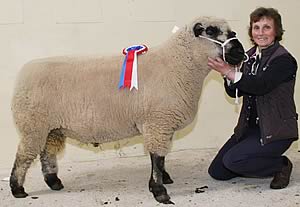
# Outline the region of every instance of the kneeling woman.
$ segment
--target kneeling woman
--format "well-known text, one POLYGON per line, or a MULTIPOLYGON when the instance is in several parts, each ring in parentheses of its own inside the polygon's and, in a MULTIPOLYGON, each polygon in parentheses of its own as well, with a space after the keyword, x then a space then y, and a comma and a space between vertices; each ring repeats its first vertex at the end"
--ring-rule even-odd
POLYGON ((283 153, 291 146, 292 142, 298 139, 298 128, 297 121, 298 117, 296 110, 294 99, 294 89, 296 77, 297 63, 295 59, 279 42, 282 38, 283 32, 281 17, 277 10, 270 8, 263 8, 261 7, 253 11, 250 16, 249 36, 254 45, 248 52, 249 58, 243 65, 240 72, 236 71, 229 65, 218 58, 214 59, 209 58, 208 63, 210 67, 224 76, 224 84, 227 94, 232 97, 239 96, 243 96, 243 103, 238 122, 231 137, 220 150, 212 162, 208 170, 209 174, 214 178, 220 180, 227 180, 238 176, 249 177, 267 177, 274 176, 269 187, 273 189, 281 189, 288 186, 292 169, 292 163, 283 153))

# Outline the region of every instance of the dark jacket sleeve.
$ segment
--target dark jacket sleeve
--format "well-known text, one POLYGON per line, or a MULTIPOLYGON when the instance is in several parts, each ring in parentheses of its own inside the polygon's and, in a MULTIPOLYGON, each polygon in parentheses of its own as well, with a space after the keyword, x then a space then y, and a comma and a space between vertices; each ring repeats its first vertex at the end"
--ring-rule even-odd
MULTIPOLYGON (((230 83, 232 84, 228 85, 227 81, 224 77, 224 87, 227 94, 229 96, 233 98, 237 97, 236 96, 236 84, 230 83)), ((238 92, 238 97, 240 97, 244 95, 239 89, 238 92)))
POLYGON ((238 89, 240 93, 239 96, 243 95, 243 94, 260 96, 268 93, 274 89, 279 85, 284 82, 288 81, 296 77, 297 66, 297 62, 291 55, 287 54, 276 58, 270 62, 270 64, 266 70, 262 72, 262 75, 258 75, 254 76, 254 75, 243 74, 241 79, 236 83, 229 86, 225 83, 225 88, 228 95, 235 98, 235 88, 239 88, 238 89))

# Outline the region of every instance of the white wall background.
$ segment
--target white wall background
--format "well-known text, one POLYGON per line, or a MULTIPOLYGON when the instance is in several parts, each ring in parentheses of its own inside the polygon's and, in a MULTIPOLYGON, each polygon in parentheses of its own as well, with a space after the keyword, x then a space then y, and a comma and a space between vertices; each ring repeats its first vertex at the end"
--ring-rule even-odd
MULTIPOLYGON (((172 35, 171 31, 174 25, 181 26, 197 16, 206 15, 226 18, 236 32, 246 48, 250 47, 247 31, 250 12, 259 6, 276 7, 282 15, 284 27, 286 31, 282 43, 294 54, 300 65, 300 44, 298 44, 300 28, 299 19, 300 0, 294 0, 233 0, 221 1, 187 0, 183 1, 177 0, 51 0, 0 0, 0 116, 0 129, 1 133, 0 156, 0 168, 11 168, 19 139, 13 124, 10 109, 10 102, 15 79, 18 72, 24 63, 32 59, 49 56, 66 55, 108 54, 121 53, 123 48, 132 44, 145 44, 151 47, 160 44, 172 35)), ((172 150, 179 150, 191 148, 203 148, 220 147, 231 134, 237 119, 240 106, 236 106, 224 93, 221 77, 212 71, 205 81, 199 107, 198 115, 195 120, 190 126, 176 134, 172 150)), ((84 160, 110 156, 131 156, 144 154, 142 143, 142 138, 138 138, 102 145, 98 148, 88 147, 69 141, 63 159, 84 160)), ((298 110, 300 109, 300 82, 299 75, 295 93, 298 110)))

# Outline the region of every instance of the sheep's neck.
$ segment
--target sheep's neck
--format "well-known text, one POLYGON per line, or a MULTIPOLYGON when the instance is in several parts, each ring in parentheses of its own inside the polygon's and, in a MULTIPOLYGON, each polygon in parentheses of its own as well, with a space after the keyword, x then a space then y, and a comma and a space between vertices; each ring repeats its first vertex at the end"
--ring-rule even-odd
MULTIPOLYGON (((168 68, 168 73, 166 76, 167 82, 173 90, 175 95, 177 94, 179 98, 183 100, 190 110, 190 116, 192 117, 195 112, 197 108, 201 93, 203 82, 205 78, 210 71, 206 65, 206 62, 200 64, 192 58, 194 54, 185 52, 188 49, 183 45, 179 45, 173 46, 176 44, 168 44, 173 45, 172 48, 167 45, 164 48, 164 50, 173 51, 168 53, 168 59, 169 65, 165 68, 168 68)), ((164 52, 165 55, 168 52, 164 52)))
POLYGON ((191 43, 184 41, 178 43, 178 38, 176 44, 169 44, 164 48, 168 51, 172 51, 172 53, 169 53, 170 64, 172 64, 172 67, 169 67, 171 72, 169 72, 171 76, 175 75, 175 79, 179 79, 182 83, 182 87, 190 94, 192 93, 196 93, 200 95, 203 82, 205 78, 208 74, 210 70, 207 65, 207 61, 202 61, 207 59, 209 54, 205 54, 205 50, 203 47, 202 54, 199 55, 199 48, 186 47, 192 45, 191 43), (174 45, 171 47, 168 45, 174 45))

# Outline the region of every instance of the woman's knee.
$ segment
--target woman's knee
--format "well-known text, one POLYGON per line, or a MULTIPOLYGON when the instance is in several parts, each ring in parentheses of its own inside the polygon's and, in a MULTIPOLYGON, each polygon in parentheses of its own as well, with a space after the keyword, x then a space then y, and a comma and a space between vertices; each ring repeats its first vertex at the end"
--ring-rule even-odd
POLYGON ((232 176, 228 176, 228 173, 225 173, 224 170, 223 170, 219 167, 213 166, 215 165, 210 165, 208 169, 208 173, 213 179, 218 180, 228 180, 232 178, 234 177, 232 176))
POLYGON ((241 155, 239 156, 233 154, 227 153, 223 158, 223 163, 226 168, 235 173, 239 174, 244 168, 246 163, 245 164, 246 159, 244 159, 241 155))
POLYGON ((212 172, 208 171, 208 173, 213 179, 217 180, 224 181, 232 179, 232 177, 226 177, 222 175, 212 172))

